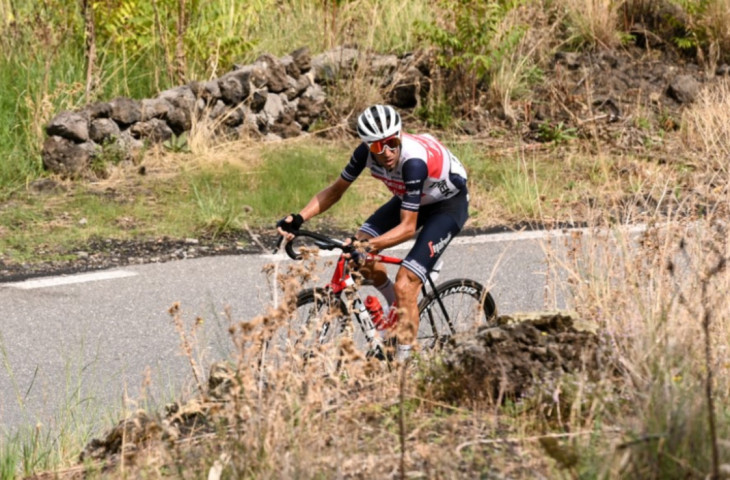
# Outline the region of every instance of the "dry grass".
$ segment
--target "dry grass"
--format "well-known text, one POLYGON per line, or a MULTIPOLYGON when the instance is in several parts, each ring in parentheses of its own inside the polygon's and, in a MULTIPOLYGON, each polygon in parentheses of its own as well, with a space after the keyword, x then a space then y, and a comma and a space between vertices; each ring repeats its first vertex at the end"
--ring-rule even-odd
MULTIPOLYGON (((191 334, 177 310, 171 311, 201 397, 184 404, 165 426, 166 437, 154 437, 139 451, 129 438, 127 453, 109 476, 199 478, 333 478, 468 478, 496 476, 533 479, 536 471, 549 478, 701 478, 730 462, 728 411, 730 396, 728 341, 730 337, 727 258, 730 253, 726 225, 729 147, 728 83, 703 91, 696 102, 683 113, 682 132, 686 147, 702 153, 702 163, 693 164, 692 188, 678 197, 674 189, 681 181, 673 165, 655 164, 578 148, 513 156, 518 168, 503 175, 504 187, 496 196, 491 190, 473 192, 472 208, 479 210, 479 221, 513 222, 529 216, 550 224, 563 220, 587 221, 597 230, 546 246, 551 289, 563 289, 583 318, 595 321, 615 363, 598 380, 580 376, 548 381, 541 395, 497 404, 480 399, 463 398, 459 403, 447 404, 434 397, 426 361, 400 369, 369 361, 347 341, 326 345, 305 361, 298 346, 290 343, 272 350, 270 340, 289 330, 293 297, 312 272, 306 263, 280 275, 272 269, 272 309, 255 319, 229 320, 234 355, 220 365, 222 382, 213 392, 207 388, 191 334), (531 170, 559 158, 561 164, 552 179, 577 182, 571 193, 556 193, 531 170), (619 229, 600 232, 598 226, 645 220, 650 228, 637 239, 619 229)), ((210 143, 210 133, 221 126, 214 122, 196 124, 188 139, 192 153, 182 160, 157 149, 143 161, 149 170, 162 172, 238 162, 245 168, 256 168, 261 155, 250 143, 210 143)), ((582 43, 601 47, 618 45, 616 9, 620 2, 564 0, 569 28, 582 43)), ((536 31, 500 67, 491 93, 508 113, 528 58, 546 30, 536 31)), ((334 97, 345 116, 380 97, 363 72, 358 71, 334 97)), ((371 197, 377 195, 365 182, 360 187, 371 197)), ((100 466, 89 463, 87 472, 100 466)))
POLYGON ((514 104, 528 97, 531 85, 537 75, 536 69, 541 60, 548 56, 548 52, 554 42, 555 30, 558 26, 559 22, 550 23, 547 12, 542 5, 526 5, 508 13, 498 27, 492 41, 492 48, 496 49, 505 42, 505 38, 509 36, 526 25, 530 26, 519 41, 517 45, 503 56, 497 58, 497 64, 493 69, 493 73, 490 77, 487 92, 489 104, 500 105, 507 118, 515 119, 514 104))
MULTIPOLYGON (((428 366, 439 359, 425 357, 402 368, 365 359, 348 339, 318 347, 305 358, 299 345, 270 342, 284 331, 293 340, 289 327, 296 293, 312 279, 313 260, 289 264, 284 272, 273 265, 266 268, 272 287, 272 308, 252 320, 230 320, 230 335, 235 347, 233 357, 211 369, 215 383, 205 386, 198 365, 191 363, 202 395, 178 408, 162 422, 164 434, 130 447, 124 463, 125 475, 164 478, 234 477, 274 478, 475 478, 493 475, 533 479, 536 472, 547 478, 699 478, 713 471, 712 448, 718 449, 717 465, 729 462, 724 440, 730 435, 726 406, 730 400, 727 345, 730 274, 724 266, 730 252, 725 224, 719 217, 708 217, 652 224, 640 235, 619 228, 578 233, 546 244, 552 289, 563 288, 583 319, 595 322, 611 361, 599 375, 567 375, 546 380, 529 397, 493 402, 483 398, 460 397, 448 404, 436 395, 440 387, 428 366)), ((189 358, 195 358, 192 337, 187 338, 179 310, 171 311, 189 358)))
POLYGON ((682 126, 682 136, 688 148, 702 151, 706 164, 704 168, 728 173, 730 159, 730 83, 725 80, 717 83, 701 91, 694 104, 684 111, 682 126))
MULTIPOLYGON (((676 478, 701 476, 716 470, 711 453, 730 432, 726 420, 728 399, 727 340, 730 336, 730 324, 727 313, 730 305, 726 294, 730 277, 725 265, 729 254, 726 227, 723 218, 711 216, 706 218, 675 220, 655 224, 638 237, 617 231, 572 237, 567 241, 568 260, 556 260, 568 271, 573 302, 584 318, 596 320, 605 334, 606 346, 615 353, 618 376, 612 381, 611 394, 599 406, 603 425, 612 425, 626 434, 608 446, 604 454, 609 461, 602 472, 608 478, 676 478)), ((728 463, 728 452, 723 449, 719 462, 728 463)))
POLYGON ((598 47, 610 49, 619 45, 621 40, 618 28, 618 13, 622 2, 611 0, 563 0, 562 3, 567 13, 566 23, 570 36, 568 40, 581 46, 598 47))

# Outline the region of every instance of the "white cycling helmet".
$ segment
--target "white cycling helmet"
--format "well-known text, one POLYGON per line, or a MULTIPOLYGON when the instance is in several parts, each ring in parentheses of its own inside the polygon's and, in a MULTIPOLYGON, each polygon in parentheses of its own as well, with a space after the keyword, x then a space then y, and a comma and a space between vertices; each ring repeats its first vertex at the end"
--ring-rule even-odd
POLYGON ((360 138, 366 143, 370 143, 400 134, 401 128, 401 118, 397 111, 392 107, 388 105, 374 105, 369 107, 358 117, 357 126, 357 132, 360 138))

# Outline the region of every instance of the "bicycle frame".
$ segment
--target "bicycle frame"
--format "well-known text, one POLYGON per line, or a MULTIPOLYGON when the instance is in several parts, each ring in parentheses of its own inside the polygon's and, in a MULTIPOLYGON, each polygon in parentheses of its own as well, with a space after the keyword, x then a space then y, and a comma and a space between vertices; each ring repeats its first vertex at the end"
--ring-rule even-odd
MULTIPOLYGON (((382 343, 370 314, 365 307, 365 305, 359 293, 355 289, 348 297, 352 305, 352 310, 360 327, 372 349, 382 348, 382 343)), ((330 281, 325 287, 335 295, 339 295, 349 287, 355 286, 355 281, 350 273, 350 269, 347 264, 349 260, 344 255, 340 255, 330 281)), ((398 265, 403 261, 399 258, 380 255, 367 254, 367 261, 375 261, 398 265)))
MULTIPOLYGON (((344 255, 340 255, 329 283, 324 286, 333 293, 337 295, 344 291, 349 287, 355 286, 355 282, 351 276, 349 267, 347 265, 348 260, 344 255)), ((370 314, 365 307, 359 292, 355 291, 348 298, 352 304, 352 309, 360 326, 368 341, 371 342, 377 338, 375 327, 370 314)), ((380 262, 393 265, 401 265, 403 260, 400 258, 377 254, 372 254, 368 253, 365 259, 369 262, 380 262)), ((436 298, 448 324, 451 324, 448 313, 440 297, 436 298)), ((427 276, 428 283, 433 291, 437 290, 431 276, 427 276)), ((424 283, 421 288, 422 294, 425 298, 428 292, 424 283)), ((428 316, 431 317, 430 311, 428 316)), ((432 318, 429 319, 433 322, 432 318)))
MULTIPOLYGON (((382 341, 376 330, 370 314, 367 310, 357 288, 352 288, 348 291, 348 287, 355 287, 356 283, 351 274, 348 264, 349 260, 343 253, 339 256, 332 276, 329 282, 325 285, 325 289, 335 295, 339 295, 345 292, 349 305, 348 310, 353 313, 372 351, 378 348, 382 349, 382 341)), ((325 250, 339 249, 346 253, 352 248, 349 244, 312 232, 299 230, 298 234, 314 239, 317 246, 325 250)), ((380 262, 393 265, 401 265, 403 260, 400 258, 377 254, 366 253, 366 262, 380 262)), ((436 299, 450 330, 454 331, 448 311, 440 297, 436 295, 436 299)), ((288 255, 293 259, 301 259, 301 255, 294 250, 290 241, 285 246, 288 255)), ((437 288, 431 275, 427 275, 427 283, 435 293, 437 288)), ((432 314, 429 309, 428 315, 432 330, 436 331, 432 314)), ((426 284, 422 284, 421 289, 424 299, 428 294, 426 284)), ((328 327, 322 333, 323 337, 328 327)))

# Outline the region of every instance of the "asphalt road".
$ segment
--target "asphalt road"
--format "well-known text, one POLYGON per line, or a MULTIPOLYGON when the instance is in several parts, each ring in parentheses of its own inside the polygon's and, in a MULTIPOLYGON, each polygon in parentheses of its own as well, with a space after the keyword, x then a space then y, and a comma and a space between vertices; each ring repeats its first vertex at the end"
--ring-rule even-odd
MULTIPOLYGON (((181 317, 189 328, 197 317, 204 321, 197 335, 197 359, 203 367, 227 356, 232 347, 228 331, 230 322, 246 321, 263 312, 273 299, 269 280, 261 268, 278 261, 283 269, 291 260, 281 254, 213 257, 134 266, 94 273, 0 284, 0 434, 40 424, 50 431, 81 423, 95 422, 106 428, 126 409, 143 404, 159 406, 193 390, 191 368, 186 357, 181 354, 180 341, 168 311, 173 304, 180 303, 181 317)), ((501 313, 566 307, 562 293, 556 291, 557 282, 546 259, 542 232, 529 232, 471 237, 457 237, 444 254, 445 263, 439 280, 467 276, 489 286, 501 313)), ((559 232, 551 232, 552 246, 559 245, 565 236, 559 232)), ((391 249, 392 255, 403 254, 403 249, 391 249)), ((331 273, 321 271, 322 279, 331 273)))

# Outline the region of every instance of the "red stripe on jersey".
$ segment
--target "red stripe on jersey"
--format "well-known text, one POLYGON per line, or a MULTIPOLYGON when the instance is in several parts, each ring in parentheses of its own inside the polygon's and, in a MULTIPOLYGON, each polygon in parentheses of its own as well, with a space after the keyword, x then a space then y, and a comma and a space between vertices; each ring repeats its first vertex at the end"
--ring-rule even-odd
POLYGON ((427 137, 403 133, 404 137, 408 137, 414 140, 422 146, 426 150, 428 158, 426 159, 428 168, 428 175, 432 178, 440 178, 442 173, 444 160, 442 150, 439 143, 427 137))
POLYGON ((406 191, 406 187, 404 182, 392 180, 388 178, 371 173, 373 177, 383 182, 390 191, 394 194, 399 196, 403 196, 406 191))

